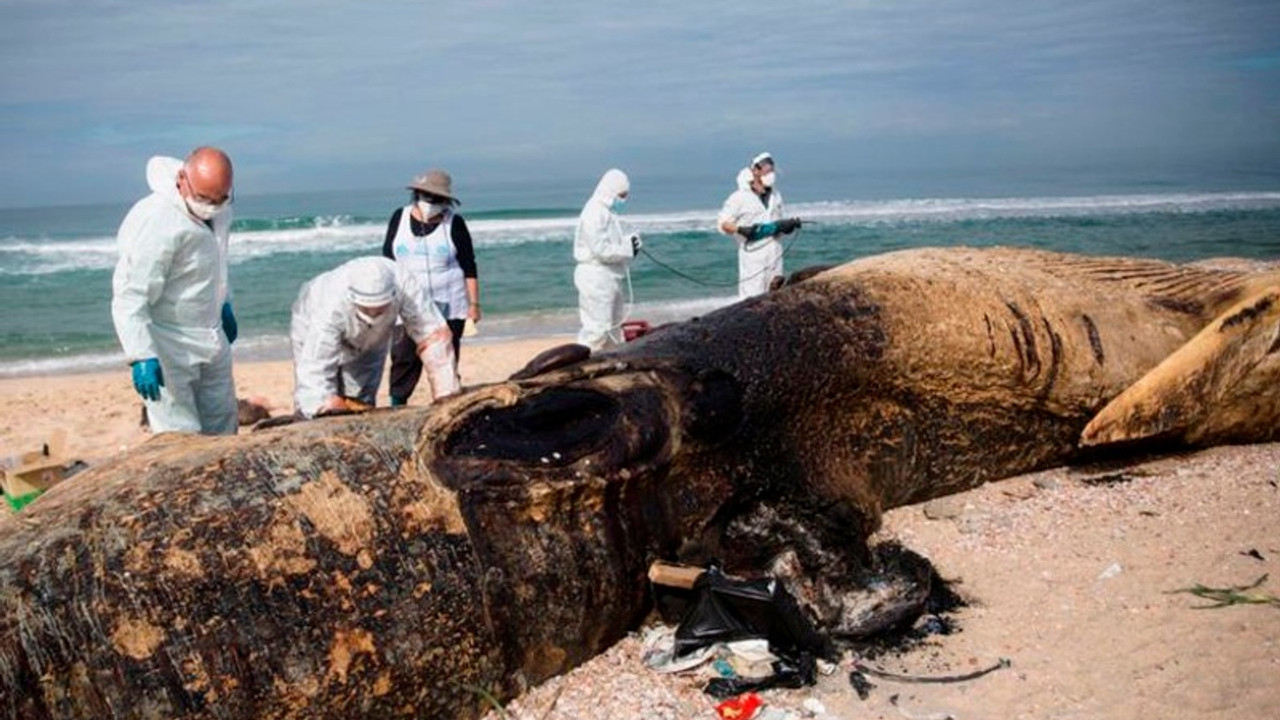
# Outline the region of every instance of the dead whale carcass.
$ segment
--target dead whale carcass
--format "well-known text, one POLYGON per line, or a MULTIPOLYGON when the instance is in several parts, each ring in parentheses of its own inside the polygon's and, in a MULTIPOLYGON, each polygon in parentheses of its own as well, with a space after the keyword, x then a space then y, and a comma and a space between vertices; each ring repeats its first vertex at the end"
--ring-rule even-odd
MULTIPOLYGON (((721 559, 729 571, 787 570, 827 628, 850 631, 864 541, 882 510, 1071 459, 1088 420, 1115 398, 1105 440, 1179 436, 1178 423, 1127 410, 1159 405, 1162 383, 1139 389, 1141 377, 1197 377, 1193 360, 1161 366, 1186 345, 1250 382, 1275 368, 1274 275, 1181 268, 1154 261, 1083 258, 1022 251, 927 250, 870 258, 695 321, 664 329, 620 350, 521 380, 476 388, 431 408, 323 421, 237 438, 161 438, 58 489, 0 529, 0 708, 13 717, 475 717, 482 707, 478 688, 504 697, 588 658, 620 637, 646 611, 645 572, 650 559, 721 559)), ((1199 382, 1223 402, 1206 403, 1196 427, 1222 427, 1197 442, 1276 438, 1276 396, 1252 397, 1252 423, 1229 422, 1232 382, 1199 382)))
POLYGON ((441 478, 500 478, 513 487, 585 473, 661 475, 661 492, 682 543, 675 557, 696 564, 711 558, 747 572, 764 568, 789 580, 828 631, 856 635, 866 630, 858 581, 869 562, 862 540, 876 528, 882 510, 974 487, 983 482, 1071 461, 1091 445, 1143 441, 1200 444, 1270 440, 1280 436, 1280 272, 1265 263, 1250 269, 1218 270, 1139 259, 1085 257, 1025 250, 918 249, 872 257, 820 273, 792 287, 644 337, 621 350, 526 380, 507 403, 470 395, 429 438, 422 451, 441 478), (639 431, 618 413, 646 406, 654 408, 639 431), (618 442, 622 437, 649 437, 649 450, 618 442))

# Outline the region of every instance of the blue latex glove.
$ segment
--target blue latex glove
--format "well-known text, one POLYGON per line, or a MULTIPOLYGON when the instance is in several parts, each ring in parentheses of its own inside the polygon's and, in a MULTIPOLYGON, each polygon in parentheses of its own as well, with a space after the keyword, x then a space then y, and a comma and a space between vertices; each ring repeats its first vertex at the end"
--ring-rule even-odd
POLYGON ((777 229, 779 233, 786 235, 798 230, 802 225, 802 220, 799 218, 790 218, 777 221, 777 229))
POLYGON ((238 335, 238 328, 236 319, 233 313, 231 303, 228 301, 223 304, 221 311, 221 321, 223 329, 229 343, 234 343, 238 335))
POLYGON ((157 358, 149 358, 132 363, 132 378, 135 389, 143 399, 154 401, 158 401, 160 397, 160 388, 164 386, 163 376, 161 367, 157 358))
POLYGON ((778 233, 778 224, 775 222, 766 222, 756 226, 752 239, 757 240, 772 236, 778 233))

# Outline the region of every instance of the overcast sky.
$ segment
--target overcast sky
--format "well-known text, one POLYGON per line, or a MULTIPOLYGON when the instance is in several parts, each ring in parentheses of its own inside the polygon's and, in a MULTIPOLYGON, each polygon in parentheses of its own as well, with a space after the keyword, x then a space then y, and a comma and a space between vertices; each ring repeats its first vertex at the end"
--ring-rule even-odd
POLYGON ((616 165, 633 172, 725 173, 762 147, 774 151, 791 172, 840 168, 871 174, 897 169, 1051 167, 1081 163, 1171 163, 1211 167, 1249 166, 1268 173, 1280 169, 1280 0, 878 0, 833 2, 718 0, 380 2, 315 0, 131 0, 126 1, 0 0, 0 149, 0 207, 125 200, 140 194, 143 162, 152 154, 183 154, 196 144, 218 144, 233 154, 240 193, 400 187, 416 171, 435 164, 480 181, 504 178, 533 183, 616 165))

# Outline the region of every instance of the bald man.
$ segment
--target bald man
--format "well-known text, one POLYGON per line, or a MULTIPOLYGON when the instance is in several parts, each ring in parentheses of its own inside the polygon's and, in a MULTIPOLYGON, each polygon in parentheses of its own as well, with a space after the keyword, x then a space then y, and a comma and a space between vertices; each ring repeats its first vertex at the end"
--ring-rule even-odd
POLYGON ((145 402, 149 423, 154 432, 172 431, 211 434, 234 434, 238 427, 230 345, 238 332, 229 299, 227 255, 234 173, 229 157, 219 149, 200 146, 185 159, 155 156, 147 164, 147 181, 152 193, 132 206, 117 234, 119 257, 113 279, 112 321, 131 369, 134 387, 145 402))

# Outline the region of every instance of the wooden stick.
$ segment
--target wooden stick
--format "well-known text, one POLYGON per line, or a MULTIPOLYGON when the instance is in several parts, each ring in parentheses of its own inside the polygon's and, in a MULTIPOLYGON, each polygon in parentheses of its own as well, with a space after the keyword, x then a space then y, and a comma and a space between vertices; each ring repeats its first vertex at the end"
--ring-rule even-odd
POLYGON ((651 564, 648 573, 648 578, 653 584, 692 590, 697 579, 703 574, 704 570, 698 567, 682 565, 660 561, 656 561, 651 564))

